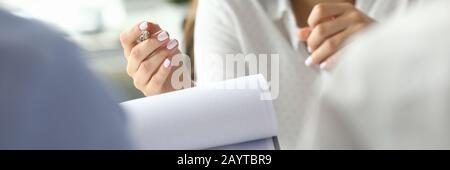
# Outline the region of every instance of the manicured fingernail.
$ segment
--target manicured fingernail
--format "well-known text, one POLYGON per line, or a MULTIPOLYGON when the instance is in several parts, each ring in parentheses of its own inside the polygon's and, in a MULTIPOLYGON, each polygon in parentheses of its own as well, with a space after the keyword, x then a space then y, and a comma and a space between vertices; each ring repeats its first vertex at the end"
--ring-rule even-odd
POLYGON ((174 39, 170 40, 170 41, 167 45, 167 49, 170 49, 168 50, 172 49, 178 45, 178 43, 176 39, 174 39))
POLYGON ((142 32, 143 31, 147 30, 148 27, 148 23, 146 21, 142 22, 139 26, 139 28, 142 32))
POLYGON ((312 51, 311 47, 307 47, 308 52, 311 53, 312 53, 312 51))
POLYGON ((171 63, 171 62, 167 57, 163 63, 163 66, 166 68, 170 67, 171 63))
POLYGON ((328 63, 324 62, 320 64, 320 69, 325 70, 327 65, 327 64, 328 63))
POLYGON ((159 33, 157 37, 158 40, 162 42, 163 41, 167 39, 168 37, 168 35, 166 31, 162 31, 164 32, 159 33))
POLYGON ((312 58, 310 55, 305 61, 305 65, 307 66, 311 66, 312 62, 312 58))

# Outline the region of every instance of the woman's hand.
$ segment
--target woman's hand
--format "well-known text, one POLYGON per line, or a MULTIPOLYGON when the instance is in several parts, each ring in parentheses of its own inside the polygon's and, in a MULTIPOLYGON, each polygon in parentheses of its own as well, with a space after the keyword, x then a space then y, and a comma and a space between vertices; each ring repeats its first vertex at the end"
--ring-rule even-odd
POLYGON ((308 50, 312 55, 306 59, 305 64, 308 66, 320 65, 320 69, 326 69, 330 67, 334 61, 336 57, 334 54, 343 47, 343 43, 352 35, 360 31, 375 21, 358 10, 351 3, 321 3, 314 7, 308 19, 308 25, 310 26, 300 29, 299 36, 301 40, 307 42, 308 50))
POLYGON ((127 61, 127 73, 134 81, 134 86, 147 96, 168 92, 174 90, 170 82, 171 80, 170 76, 174 69, 172 68, 171 59, 175 54, 179 53, 178 46, 178 41, 174 39, 170 40, 169 34, 163 30, 156 24, 148 22, 142 22, 129 30, 121 33, 120 38, 121 44, 124 50, 124 54, 127 61), (150 35, 148 39, 139 43, 136 41, 140 36, 142 31, 148 31, 150 35))

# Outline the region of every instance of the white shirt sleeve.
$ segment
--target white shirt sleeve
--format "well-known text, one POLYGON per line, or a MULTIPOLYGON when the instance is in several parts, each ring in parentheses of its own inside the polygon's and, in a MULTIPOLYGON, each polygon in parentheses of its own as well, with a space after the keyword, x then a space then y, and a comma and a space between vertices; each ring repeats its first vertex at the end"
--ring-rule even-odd
POLYGON ((194 47, 195 55, 195 67, 198 84, 209 83, 224 80, 225 75, 224 68, 224 59, 227 54, 234 54, 239 53, 242 51, 239 44, 238 38, 235 33, 235 21, 234 23, 235 14, 230 7, 227 1, 221 0, 201 0, 198 2, 195 31, 195 43, 194 47))

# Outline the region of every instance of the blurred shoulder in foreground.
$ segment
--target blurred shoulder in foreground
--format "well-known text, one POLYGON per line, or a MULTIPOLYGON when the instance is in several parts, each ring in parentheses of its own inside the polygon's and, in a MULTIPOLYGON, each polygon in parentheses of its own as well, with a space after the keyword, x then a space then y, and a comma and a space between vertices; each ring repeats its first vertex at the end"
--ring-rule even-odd
POLYGON ((82 58, 83 52, 78 47, 66 40, 61 35, 42 24, 17 17, 0 10, 0 51, 0 140, 0 149, 125 149, 129 148, 126 131, 125 116, 99 80, 89 71, 82 58))

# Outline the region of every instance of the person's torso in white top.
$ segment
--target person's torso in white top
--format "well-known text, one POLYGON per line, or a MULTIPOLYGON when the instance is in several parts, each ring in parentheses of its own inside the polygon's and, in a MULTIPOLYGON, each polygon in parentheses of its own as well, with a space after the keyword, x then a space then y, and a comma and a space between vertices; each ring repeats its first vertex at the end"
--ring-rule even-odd
MULTIPOLYGON (((295 147, 296 140, 301 126, 300 121, 307 107, 309 100, 314 93, 315 81, 320 71, 316 69, 307 68, 304 64, 304 60, 309 56, 304 44, 297 38, 298 29, 295 17, 289 0, 245 0, 200 0, 196 17, 195 40, 195 64, 196 78, 199 85, 226 79, 223 69, 223 59, 229 54, 253 54, 257 56, 261 54, 279 54, 279 90, 278 97, 273 101, 275 109, 278 115, 280 144, 283 149, 290 149, 295 147)), ((406 9, 416 1, 410 0, 363 0, 356 2, 356 7, 369 16, 381 22, 395 12, 399 12, 406 9)), ((269 82, 272 78, 270 72, 265 75, 269 82)))

